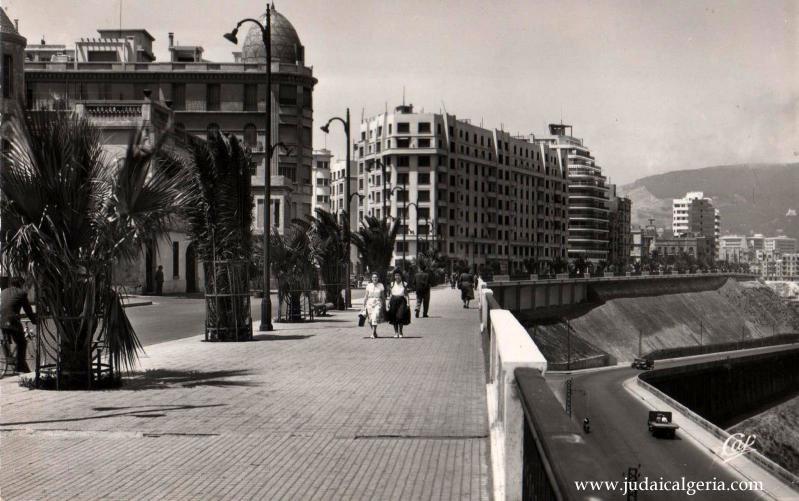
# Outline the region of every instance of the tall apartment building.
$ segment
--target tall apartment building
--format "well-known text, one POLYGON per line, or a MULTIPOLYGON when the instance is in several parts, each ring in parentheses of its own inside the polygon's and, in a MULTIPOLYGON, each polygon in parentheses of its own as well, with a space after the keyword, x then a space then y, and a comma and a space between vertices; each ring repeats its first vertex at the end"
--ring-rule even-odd
MULTIPOLYGON (((146 89, 154 100, 168 104, 174 112, 174 129, 204 138, 213 129, 237 135, 251 150, 256 167, 252 181, 256 202, 256 231, 263 231, 264 174, 266 160, 265 117, 267 90, 264 83, 265 51, 260 30, 253 25, 242 42, 241 50, 233 53, 233 62, 213 62, 203 59, 203 46, 176 44, 173 33, 168 33, 170 61, 156 62, 152 49, 155 38, 144 29, 99 29, 97 37, 81 38, 67 49, 66 45, 50 44, 29 45, 26 50, 25 75, 26 92, 24 102, 29 110, 74 110, 79 105, 101 107, 111 115, 124 104, 142 100, 146 89)), ((272 87, 269 93, 273 106, 271 143, 282 142, 292 151, 276 149, 270 166, 273 224, 280 232, 290 220, 310 214, 312 206, 312 136, 313 116, 312 95, 316 82, 311 67, 305 65, 304 47, 295 29, 285 17, 271 7, 272 87)), ((237 19, 230 19, 231 28, 237 19)))
POLYGON ((608 261, 610 229, 609 224, 610 202, 606 177, 602 175, 602 169, 596 162, 588 147, 584 145, 583 140, 573 136, 573 129, 572 125, 550 124, 549 129, 551 136, 545 140, 556 153, 560 169, 568 172, 568 258, 574 259, 580 256, 592 262, 608 261))
POLYGON ((621 197, 617 195, 615 185, 611 184, 609 187, 608 242, 608 264, 624 267, 629 263, 632 249, 631 220, 631 215, 632 201, 627 197, 621 197))
MULTIPOLYGON (((337 214, 344 215, 345 208, 346 188, 346 160, 338 159, 332 162, 331 171, 331 211, 337 214)), ((351 160, 350 177, 350 213, 352 214, 351 223, 351 231, 357 231, 359 218, 358 217, 358 198, 356 166, 357 164, 355 160, 351 160)))
POLYGON ((379 218, 391 217, 403 224, 395 248, 393 263, 414 259, 418 235, 420 247, 434 245, 445 255, 477 266, 496 260, 503 270, 518 268, 525 259, 536 259, 543 270, 555 258, 566 258, 568 196, 566 170, 559 165, 556 153, 545 143, 532 136, 516 137, 504 131, 484 128, 450 114, 414 112, 412 105, 401 105, 391 112, 382 113, 362 121, 356 148, 358 192, 364 196, 358 208, 359 218, 369 215, 379 218))
POLYGON ((684 198, 678 199, 673 199, 673 215, 672 230, 675 236, 690 235, 702 235, 709 239, 714 250, 714 258, 718 260, 719 252, 718 244, 720 237, 721 217, 720 212, 712 205, 712 199, 705 197, 703 192, 688 192, 684 198))
POLYGON ((329 212, 331 211, 331 167, 332 153, 326 149, 322 149, 313 151, 312 184, 312 189, 313 193, 312 202, 311 213, 315 214, 317 209, 322 209, 329 212))

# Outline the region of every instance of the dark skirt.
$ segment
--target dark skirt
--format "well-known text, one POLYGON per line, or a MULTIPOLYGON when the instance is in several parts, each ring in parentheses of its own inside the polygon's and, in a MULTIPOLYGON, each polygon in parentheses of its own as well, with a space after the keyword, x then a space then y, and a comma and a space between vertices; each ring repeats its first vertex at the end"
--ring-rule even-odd
POLYGON ((474 288, 472 283, 465 281, 461 283, 461 298, 463 301, 470 300, 474 300, 474 288))
POLYGON ((411 321, 411 315, 405 296, 391 296, 389 303, 389 307, 386 316, 389 323, 393 325, 408 325, 411 321))

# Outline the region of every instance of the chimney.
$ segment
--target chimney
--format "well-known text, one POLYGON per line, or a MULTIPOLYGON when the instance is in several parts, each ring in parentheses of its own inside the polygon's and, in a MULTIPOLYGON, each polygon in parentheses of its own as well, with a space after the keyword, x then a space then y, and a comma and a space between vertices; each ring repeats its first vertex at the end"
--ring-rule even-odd
POLYGON ((19 31, 19 19, 14 19, 15 28, 18 33, 19 31))
POLYGON ((174 34, 173 32, 169 32, 168 34, 169 42, 169 46, 170 48, 173 47, 174 43, 174 34))

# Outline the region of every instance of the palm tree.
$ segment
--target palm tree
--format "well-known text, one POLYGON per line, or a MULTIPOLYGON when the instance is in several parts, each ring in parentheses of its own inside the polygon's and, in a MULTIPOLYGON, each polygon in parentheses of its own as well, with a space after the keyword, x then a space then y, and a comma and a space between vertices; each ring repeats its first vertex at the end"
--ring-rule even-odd
POLYGON ((187 190, 189 194, 188 200, 181 214, 187 222, 189 235, 196 246, 197 254, 203 263, 206 293, 206 339, 214 341, 227 341, 248 340, 252 338, 252 330, 249 300, 249 276, 252 248, 253 196, 251 190, 250 158, 236 137, 225 138, 217 131, 205 141, 191 140, 187 147, 188 153, 184 158, 185 169, 192 178, 187 190))
POLYGON ((116 262, 133 260, 140 256, 146 244, 166 235, 175 215, 186 199, 182 186, 186 180, 179 162, 158 143, 151 149, 146 148, 142 130, 132 137, 123 160, 112 161, 104 154, 99 130, 83 118, 63 113, 30 113, 25 122, 13 122, 0 178, 3 194, 0 209, 3 224, 0 233, 4 257, 14 270, 28 273, 36 285, 38 311, 45 319, 40 330, 40 345, 49 363, 37 372, 37 383, 55 383, 60 389, 91 387, 98 375, 92 372, 92 361, 103 344, 113 366, 130 370, 134 366, 141 346, 122 308, 121 299, 113 287, 112 268, 116 262))
POLYGON ((346 249, 346 232, 349 231, 348 226, 340 224, 336 215, 323 209, 317 208, 314 216, 307 216, 307 220, 296 223, 301 227, 307 230, 310 238, 310 242, 325 288, 326 302, 334 303, 338 309, 342 310, 346 309, 342 291, 345 287, 346 263, 347 256, 346 249))
POLYGON ((387 272, 390 265, 394 250, 399 227, 395 222, 390 223, 385 219, 381 220, 372 216, 366 216, 362 227, 352 235, 352 241, 358 250, 361 260, 370 273, 378 272, 383 282, 387 281, 387 272))
MULTIPOLYGON (((317 276, 309 234, 301 225, 293 224, 285 230, 283 235, 273 229, 270 240, 271 266, 278 283, 278 300, 280 310, 279 319, 282 315, 284 306, 287 311, 285 315, 289 321, 297 321, 301 319, 303 296, 308 294, 310 290, 316 286, 317 276)), ((310 302, 310 298, 306 296, 306 300, 310 302)))

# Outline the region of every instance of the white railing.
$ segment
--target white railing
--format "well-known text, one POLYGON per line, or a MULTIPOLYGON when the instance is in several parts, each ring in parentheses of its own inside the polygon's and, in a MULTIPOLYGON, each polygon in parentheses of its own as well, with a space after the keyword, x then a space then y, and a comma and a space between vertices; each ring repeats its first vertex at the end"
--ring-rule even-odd
POLYGON ((490 336, 490 355, 489 382, 487 386, 487 399, 491 440, 491 456, 494 484, 494 498, 498 500, 520 500, 522 495, 523 443, 524 437, 524 414, 514 373, 516 368, 534 368, 545 374, 547 367, 547 361, 532 340, 526 330, 509 311, 491 307, 493 292, 485 287, 482 280, 478 287, 482 335, 490 336))

